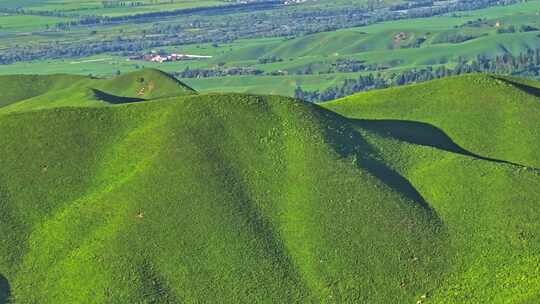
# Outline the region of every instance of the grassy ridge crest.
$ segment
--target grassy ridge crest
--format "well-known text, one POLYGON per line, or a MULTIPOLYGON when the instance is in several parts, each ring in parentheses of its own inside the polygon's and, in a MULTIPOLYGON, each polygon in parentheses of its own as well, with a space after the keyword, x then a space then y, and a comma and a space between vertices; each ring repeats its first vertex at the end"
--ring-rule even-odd
POLYGON ((445 303, 497 303, 533 301, 540 290, 539 193, 540 180, 534 122, 537 115, 536 84, 515 79, 481 75, 457 77, 407 87, 366 93, 320 106, 283 97, 236 94, 197 94, 171 79, 164 88, 138 97, 137 92, 165 74, 149 71, 102 81, 96 86, 60 86, 0 109, 0 144, 0 173, 0 285, 0 302, 8 299, 18 303, 193 302, 264 303, 269 302, 308 303, 408 302, 445 303), (125 100, 121 103, 107 102, 110 98, 125 100))

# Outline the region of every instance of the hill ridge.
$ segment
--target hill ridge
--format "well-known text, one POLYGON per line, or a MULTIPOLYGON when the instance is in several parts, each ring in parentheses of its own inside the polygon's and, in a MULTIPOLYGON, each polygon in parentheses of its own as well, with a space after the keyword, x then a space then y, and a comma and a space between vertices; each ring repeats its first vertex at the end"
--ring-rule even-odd
POLYGON ((516 87, 503 77, 483 74, 474 74, 446 78, 418 84, 362 93, 327 103, 322 106, 352 119, 361 119, 376 120, 380 119, 413 121, 432 125, 446 133, 453 141, 467 151, 491 159, 496 159, 535 168, 540 168, 540 161, 534 152, 540 149, 535 143, 540 134, 540 128, 531 122, 540 115, 540 98, 523 90, 524 87, 534 90, 532 86, 516 87))
POLYGON ((112 78, 100 78, 61 74, 49 76, 34 75, 0 76, 5 80, 4 85, 0 84, 3 96, 7 96, 0 104, 0 112, 26 111, 34 109, 51 108, 62 106, 103 106, 109 104, 114 104, 130 102, 138 102, 144 100, 153 100, 163 98, 197 94, 193 89, 166 73, 155 69, 142 69, 142 70, 129 73, 112 78))
MULTIPOLYGON (((320 288, 326 281, 321 275, 319 268, 315 263, 316 252, 321 249, 316 246, 317 242, 327 242, 324 237, 310 230, 315 228, 310 219, 300 215, 298 209, 315 214, 318 204, 313 206, 318 200, 315 195, 303 196, 313 190, 308 180, 316 181, 310 177, 304 181, 304 168, 313 166, 316 162, 320 166, 329 161, 333 157, 338 157, 331 147, 326 147, 323 131, 325 127, 319 124, 318 119, 311 119, 317 116, 318 108, 309 109, 311 105, 298 104, 294 101, 277 98, 250 96, 244 96, 241 100, 236 96, 224 96, 219 102, 211 96, 195 96, 177 100, 164 101, 159 103, 130 104, 119 108, 67 108, 34 112, 20 113, 16 115, 8 115, 0 118, 0 129, 5 128, 7 122, 18 122, 22 118, 36 120, 36 117, 70 117, 77 113, 86 113, 85 115, 71 118, 76 125, 74 130, 78 130, 83 125, 88 131, 78 131, 72 136, 82 136, 87 139, 89 134, 94 134, 93 129, 99 130, 107 127, 107 121, 124 112, 129 112, 123 122, 119 121, 114 124, 117 128, 129 123, 137 116, 148 117, 148 122, 157 123, 160 127, 156 130, 151 128, 147 129, 148 123, 137 123, 135 129, 131 127, 115 135, 122 144, 111 154, 114 158, 110 160, 100 157, 102 163, 113 170, 105 174, 110 181, 105 180, 99 183, 105 186, 103 194, 95 196, 81 196, 82 206, 76 201, 67 200, 63 203, 68 209, 61 208, 45 217, 47 220, 45 226, 38 225, 32 233, 29 241, 30 251, 22 250, 26 256, 21 260, 21 271, 15 276, 9 272, 8 277, 13 288, 13 296, 15 300, 29 299, 28 295, 48 293, 49 300, 61 295, 60 289, 48 290, 33 287, 31 291, 23 286, 31 286, 36 278, 51 279, 53 274, 62 274, 63 278, 59 278, 58 284, 66 284, 68 279, 74 280, 76 273, 71 273, 65 262, 60 261, 50 265, 50 256, 66 257, 71 255, 66 249, 71 247, 78 248, 68 260, 83 262, 76 256, 84 257, 92 251, 87 252, 99 244, 93 241, 88 245, 77 245, 76 235, 86 235, 91 240, 117 226, 115 218, 121 219, 119 223, 127 223, 126 228, 141 221, 147 225, 157 225, 156 218, 152 214, 157 212, 156 206, 166 203, 159 200, 153 204, 149 202, 145 204, 137 203, 136 196, 127 194, 135 189, 131 187, 140 188, 140 183, 145 181, 146 187, 154 187, 149 181, 157 177, 160 181, 159 189, 174 189, 169 187, 163 188, 163 182, 167 180, 176 180, 174 171, 170 171, 171 166, 178 168, 184 178, 200 176, 200 181, 204 181, 204 187, 213 189, 228 198, 225 205, 219 204, 214 198, 210 200, 212 208, 217 208, 227 214, 231 212, 241 217, 231 217, 228 221, 234 221, 229 224, 224 223, 225 227, 240 225, 251 231, 242 238, 246 238, 246 244, 252 244, 254 238, 264 243, 264 250, 249 246, 253 251, 258 252, 274 263, 278 263, 284 267, 292 267, 290 271, 301 273, 290 277, 285 281, 298 287, 298 292, 314 300, 320 297, 325 298, 335 293, 329 290, 321 293, 313 292, 320 288), (261 119, 276 128, 276 132, 287 132, 291 138, 292 142, 296 142, 297 138, 305 140, 304 147, 305 151, 315 155, 321 153, 309 164, 299 165, 306 161, 304 153, 297 150, 297 148, 286 142, 272 141, 276 134, 265 140, 267 132, 266 128, 258 127, 253 130, 231 127, 241 116, 251 122, 258 121, 262 123, 261 119), (252 162, 246 159, 258 159, 260 163, 268 164, 273 163, 277 156, 286 161, 277 167, 275 172, 264 173, 249 167, 252 162), (126 184, 117 187, 107 186, 122 176, 120 172, 129 173, 131 169, 140 170, 128 180, 126 184), (244 160, 237 157, 238 141, 246 141, 250 143, 253 151, 244 151, 239 153, 245 156, 244 160), (119 191, 124 196, 131 197, 132 204, 113 204, 114 198, 119 191), (175 157, 164 162, 163 157, 167 157, 169 149, 178 150, 183 157, 175 157), (309 229, 304 232, 304 237, 299 238, 298 231, 299 227, 297 221, 306 224, 309 229), (138 164, 137 158, 148 155, 154 158, 145 165, 138 164), (279 248, 279 242, 283 242, 287 251, 273 257, 273 251, 279 248), (42 269, 47 272, 42 272, 44 276, 36 274, 31 277, 25 274, 32 269, 42 269), (185 165, 199 162, 204 170, 198 170, 194 171, 185 165), (291 175, 288 180, 291 186, 286 186, 280 181, 282 174, 291 175), (200 111, 206 113, 203 120, 193 120, 194 114, 200 111), (308 123, 307 130, 292 128, 291 124, 303 125, 308 123), (54 241, 58 236, 58 229, 65 231, 61 242, 54 241), (306 251, 307 256, 312 255, 312 259, 308 263, 304 260, 306 256, 296 250, 306 251), (275 225, 273 229, 278 229, 272 238, 267 225, 275 225), (227 138, 227 141, 207 141, 208 135, 212 138, 227 138), (275 194, 274 198, 268 197, 265 188, 271 190, 275 194), (199 130, 192 134, 180 131, 185 128, 189 130, 199 130), (90 124, 96 117, 102 126, 90 124), (171 146, 175 140, 191 144, 180 144, 171 146), (101 213, 106 210, 110 210, 103 214, 105 218, 92 216, 101 213), (174 135, 165 130, 172 130, 170 126, 176 126, 174 135), (125 155, 126 159, 117 159, 118 153, 125 155), (308 287, 302 287, 302 282, 311 282, 308 287), (261 154, 265 147, 269 147, 270 151, 261 154), (288 266, 291 258, 296 266, 288 266), (45 251, 50 252, 46 257, 40 254, 45 251), (91 227, 97 224, 96 229, 93 233, 91 227), (279 118, 271 113, 281 113, 279 118), (307 243, 305 238, 315 238, 307 243), (171 119, 164 119, 162 115, 167 115, 171 119), (281 158, 282 152, 289 156, 281 158), (260 136, 263 143, 255 139, 260 136), (124 138, 121 133, 130 134, 124 138), (150 165, 151 170, 143 169, 150 165), (295 113, 292 109, 297 109, 299 113, 295 113), (253 134, 247 137, 241 134, 253 134), (212 176, 223 176, 222 178, 210 177, 212 176), (74 217, 81 218, 73 222, 74 217), (279 237, 279 241, 270 240, 279 237), (185 116, 186 111, 192 115, 185 116), (272 205, 262 204, 266 201, 272 205), (103 120, 102 115, 109 118, 103 120), (178 117, 186 117, 179 121, 178 117), (285 144, 284 149, 278 148, 285 144), (253 139, 254 134, 260 134, 253 139), (134 154, 135 147, 139 147, 134 154), (157 137, 153 134, 162 134, 157 137), (131 191, 127 192, 126 186, 131 191), (157 203, 155 207, 150 206, 157 203), (321 152, 314 152, 320 149, 321 152), (146 180, 145 176, 151 179, 146 180), (309 138, 305 136, 311 134, 309 138), (169 169, 164 171, 164 167, 169 169)), ((364 191, 379 189, 388 189, 386 196, 394 198, 383 204, 389 210, 392 219, 387 219, 401 226, 398 214, 410 217, 411 221, 423 226, 422 222, 431 223, 431 215, 408 203, 411 199, 402 196, 398 190, 393 190, 365 171, 364 191), (418 217, 412 214, 425 214, 418 217)), ((28 140, 41 142, 43 132, 55 132, 62 138, 62 133, 57 132, 58 125, 54 124, 43 128, 33 129, 39 131, 34 140, 30 135, 28 140)), ((385 236, 379 235, 383 238, 401 238, 407 242, 417 242, 416 236, 408 235, 408 228, 404 227, 405 231, 385 236)), ((107 271, 100 274, 92 272, 98 277, 112 284, 106 276, 116 277, 107 271)), ((61 169, 47 161, 48 166, 46 175, 61 169)), ((359 168, 351 168, 347 176, 359 182, 358 178, 354 176, 352 172, 361 172, 359 168)), ((72 140, 60 139, 54 141, 65 143, 69 147, 73 146, 72 140)), ((366 197, 364 203, 375 206, 373 198, 366 197)), ((38 159, 30 162, 28 168, 44 161, 38 159)), ((58 145, 57 152, 49 150, 48 155, 56 155, 62 147, 58 145)), ((422 229, 417 231, 413 235, 431 233, 422 229)), ((335 245, 339 247, 346 244, 338 245, 344 240, 334 239, 335 245)), ((280 288, 271 288, 277 297, 280 293, 280 288)), ((29 129, 24 127, 18 133, 27 134, 29 129)), ((151 256, 146 256, 145 260, 157 263, 151 256)), ((75 165, 75 163, 65 162, 62 167, 75 165)), ((8 239, 12 240, 13 233, 7 232, 8 239)), ((359 208, 360 206, 349 206, 343 205, 344 208, 359 208)), ((66 119, 53 119, 60 124, 66 119)), ((154 188, 155 193, 168 193, 154 188)), ((92 151, 91 145, 85 144, 86 149, 92 151)), ((102 137, 104 132, 97 132, 97 136, 102 137)), ((17 213, 14 209, 10 209, 9 214, 17 213)), ((83 290, 71 289, 77 294, 83 290)), ((336 194, 327 193, 328 199, 336 194)), ((16 202, 17 198, 11 198, 9 202, 16 202)), ((187 179, 189 187, 195 186, 187 179)), ((134 295, 140 295, 140 291, 134 291, 134 295)), ((140 195, 147 196, 139 191, 134 191, 140 195)), ((3 168, 9 172, 13 173, 8 167, 3 168)), ((96 176, 94 172, 86 176, 96 176)), ((381 196, 373 192, 374 197, 381 196)), ((36 214, 36 219, 43 217, 36 214)), ((267 282, 268 286, 276 283, 267 282)), ((98 239, 105 241, 101 235, 98 239)), ((189 192, 186 188, 180 187, 185 191, 189 192)), ((162 270, 155 273, 163 274, 162 270)), ((203 195, 197 191, 197 196, 203 195)), ((135 237, 134 242, 140 242, 135 237)), ((332 276, 340 275, 336 272, 332 276)), ((201 293, 197 297, 204 297, 201 293)), ((395 290, 396 297, 399 292, 395 290)), ((339 175, 344 173, 334 172, 339 175)), ((97 155, 103 155, 100 151, 97 155)), ((167 218, 161 218, 161 222, 167 218)), ((355 225, 351 221, 349 225, 355 225)), ((13 151, 11 146, 8 150, 13 151)), ((326 116, 322 114, 321 119, 326 116)), ((328 254, 335 255, 329 251, 328 254)), ((267 273, 269 277, 274 276, 267 273)))
MULTIPOLYGON (((56 303, 61 302, 192 302, 260 303, 269 301, 294 303, 413 302, 499 303, 532 300, 540 289, 540 269, 536 268, 540 250, 540 194, 533 190, 540 187, 540 172, 471 156, 447 129, 422 120, 453 117, 453 110, 464 112, 467 108, 452 109, 452 100, 434 100, 442 107, 432 107, 424 89, 441 89, 438 94, 477 84, 467 79, 448 80, 414 87, 396 103, 393 90, 358 96, 321 106, 283 97, 236 94, 191 94, 111 105, 98 100, 58 105, 48 98, 67 94, 62 89, 29 101, 34 105, 0 115, 0 144, 0 169, 0 273, 0 301, 56 303), (396 120, 393 110, 423 118, 406 123, 396 120), (35 108, 43 102, 49 107, 35 108)), ((517 88, 503 86, 502 96, 494 102, 478 99, 480 105, 514 104, 516 108, 533 104, 534 98, 512 103, 507 100, 517 88)), ((493 131, 471 126, 461 140, 493 131)), ((490 80, 481 90, 490 98, 491 85, 500 86, 490 80)), ((448 99, 472 92, 468 90, 447 95, 448 99)), ((462 102, 475 104, 476 95, 462 102)), ((88 90, 77 91, 78 96, 92 93, 88 90)), ((483 148, 479 139, 475 148, 483 148)))

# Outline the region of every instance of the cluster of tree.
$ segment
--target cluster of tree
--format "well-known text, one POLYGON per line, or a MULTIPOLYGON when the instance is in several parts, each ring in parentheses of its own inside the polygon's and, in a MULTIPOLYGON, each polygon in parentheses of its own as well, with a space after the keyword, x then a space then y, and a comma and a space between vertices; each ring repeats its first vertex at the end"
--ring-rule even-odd
POLYGON ((257 76, 264 75, 264 71, 256 69, 243 67, 238 67, 224 68, 219 66, 211 69, 200 69, 202 68, 191 69, 187 66, 183 71, 171 73, 176 77, 181 78, 202 78, 213 77, 236 76, 246 76, 248 75, 253 76, 257 76))
MULTIPOLYGON (((479 18, 475 20, 469 20, 463 24, 458 26, 457 24, 455 27, 455 28, 462 27, 474 27, 479 28, 477 27, 491 26, 491 25, 487 20, 486 18, 479 18)), ((456 17, 458 16, 453 16, 456 17)))
POLYGON ((409 10, 410 9, 422 7, 430 7, 434 5, 434 1, 432 0, 421 0, 417 1, 409 1, 402 3, 394 4, 390 6, 390 10, 397 11, 409 10))
POLYGON ((111 0, 107 1, 102 1, 102 6, 105 8, 109 8, 128 7, 132 7, 141 6, 145 5, 145 3, 141 1, 126 1, 111 0))
POLYGON ((295 74, 300 75, 328 74, 339 73, 351 73, 363 71, 376 71, 389 68, 381 65, 370 64, 366 64, 363 62, 358 60, 345 58, 342 58, 337 60, 333 63, 326 69, 316 69, 313 64, 309 64, 304 68, 297 70, 295 74))
POLYGON ((282 58, 275 56, 269 56, 271 57, 263 58, 259 58, 258 61, 261 64, 265 64, 278 62, 282 62, 283 60, 282 58))
POLYGON ((399 46, 402 48, 417 48, 421 47, 422 44, 427 40, 426 37, 417 37, 410 43, 403 45, 399 46))
POLYGON ((333 65, 332 63, 332 67, 335 72, 348 73, 363 71, 368 69, 369 67, 365 65, 362 61, 351 59, 338 59, 333 65))
POLYGON ((520 32, 526 32, 539 31, 539 29, 533 26, 527 25, 521 25, 520 28, 520 32))
POLYGON ((467 34, 459 33, 449 33, 451 34, 446 34, 437 36, 433 41, 433 45, 434 44, 446 43, 457 44, 471 40, 487 35, 488 34, 476 35, 467 34))
POLYGON ((357 92, 365 91, 374 89, 387 88, 388 86, 388 80, 380 74, 375 75, 373 74, 369 74, 366 76, 360 76, 356 79, 346 79, 340 87, 331 87, 321 92, 319 90, 311 91, 307 91, 298 86, 295 91, 295 98, 312 102, 321 102, 328 101, 353 94, 357 92))
POLYGON ((528 25, 521 25, 519 28, 515 29, 517 28, 513 25, 511 25, 505 28, 499 28, 497 29, 497 33, 501 34, 508 33, 523 32, 527 32, 538 31, 539 29, 535 27, 528 25))
POLYGON ((471 73, 477 73, 482 72, 506 75, 516 75, 534 78, 540 77, 540 49, 536 49, 521 53, 515 56, 510 54, 506 54, 490 58, 483 56, 479 56, 474 60, 470 61, 460 60, 458 64, 453 68, 442 66, 436 68, 430 67, 412 70, 384 75, 380 73, 374 74, 362 75, 355 79, 346 79, 342 85, 328 88, 322 91, 309 91, 303 90, 300 86, 296 88, 295 97, 304 100, 314 102, 322 102, 332 100, 354 94, 358 92, 422 82, 445 77, 471 73))

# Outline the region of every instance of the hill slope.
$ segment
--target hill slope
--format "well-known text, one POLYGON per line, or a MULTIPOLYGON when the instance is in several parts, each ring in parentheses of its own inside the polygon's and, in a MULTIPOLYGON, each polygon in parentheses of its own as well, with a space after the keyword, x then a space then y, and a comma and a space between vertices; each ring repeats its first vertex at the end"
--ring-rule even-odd
POLYGON ((445 259, 448 264, 443 281, 438 288, 429 293, 429 303, 533 303, 538 302, 540 269, 537 262, 540 256, 540 241, 538 234, 540 227, 537 222, 540 212, 540 197, 535 190, 540 184, 540 174, 539 170, 488 159, 472 154, 455 144, 445 133, 426 124, 417 123, 413 126, 399 123, 389 124, 385 121, 363 121, 354 123, 366 140, 375 148, 384 163, 407 179, 437 213, 447 229, 448 243, 447 252, 454 252, 445 259))
POLYGON ((537 82, 487 75, 468 75, 409 86, 359 94, 325 104, 325 107, 348 117, 353 126, 377 151, 383 162, 407 178, 437 213, 448 228, 449 242, 460 254, 448 259, 450 267, 441 288, 431 293, 432 302, 473 303, 487 302, 492 303, 533 303, 538 301, 538 263, 540 249, 537 236, 540 226, 529 219, 539 215, 540 197, 534 193, 539 181, 540 147, 538 142, 540 130, 536 122, 540 116, 540 102, 537 82), (481 278, 489 279, 483 283, 481 278))
POLYGON ((376 299, 380 288, 384 288, 386 297, 397 301, 413 298, 437 282, 439 273, 427 270, 444 266, 437 251, 445 239, 438 218, 406 181, 388 169, 387 175, 399 181, 388 183, 370 170, 384 165, 360 153, 370 146, 349 139, 349 135, 337 116, 317 108, 288 100, 234 95, 213 95, 107 108, 58 109, 7 115, 0 119, 0 141, 14 144, 2 146, 1 172, 2 214, 0 264, 1 272, 9 282, 16 302, 88 302, 180 301, 262 302, 271 299, 281 302, 318 302, 323 299, 376 299), (402 280, 409 282, 406 288, 399 287, 402 280), (411 261, 412 255, 421 258, 419 262, 411 261))
POLYGON ((412 121, 426 123, 442 130, 457 144, 466 150, 485 157, 516 163, 540 169, 540 125, 536 122, 540 116, 540 90, 534 87, 534 83, 515 79, 488 75, 465 75, 415 85, 363 93, 325 104, 324 107, 353 119, 386 120, 390 123, 394 121, 412 121))
POLYGON ((64 75, 40 76, 36 75, 0 76, 0 89, 3 97, 0 101, 0 113, 7 113, 67 106, 100 106, 157 99, 172 96, 180 96, 197 94, 194 90, 163 72, 153 69, 144 69, 139 71, 126 74, 110 79, 103 79, 71 75, 64 75))
MULTIPOLYGON (((538 170, 493 159, 456 142, 447 130, 420 121, 380 120, 346 118, 318 106, 284 98, 225 94, 179 96, 104 107, 74 106, 0 114, 0 147, 0 303, 9 299, 17 303, 102 302, 182 303, 187 302, 255 303, 448 303, 534 303, 540 293, 540 193, 540 174, 538 170)), ((355 103, 354 98, 327 105, 360 117, 369 101, 355 103)), ((474 135, 473 148, 489 138, 474 135)), ((465 115, 473 115, 471 108, 460 105, 465 115)), ((422 96, 414 90, 423 86, 413 86, 408 93, 422 96)), ((516 163, 526 163, 529 159, 516 157, 516 163)), ((445 114, 446 110, 442 102, 436 106, 445 114)), ((470 133, 481 133, 485 130, 472 128, 470 133)), ((428 117, 438 117, 434 107, 428 117)), ((506 88, 519 95, 516 86, 506 88)), ((391 108, 382 102, 381 111, 391 108)))

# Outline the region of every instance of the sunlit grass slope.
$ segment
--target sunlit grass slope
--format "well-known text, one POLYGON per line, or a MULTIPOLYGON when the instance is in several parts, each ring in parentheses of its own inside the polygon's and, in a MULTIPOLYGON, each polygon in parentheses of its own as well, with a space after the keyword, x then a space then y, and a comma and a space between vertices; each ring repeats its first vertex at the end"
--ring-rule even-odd
POLYGON ((533 167, 540 168, 540 126, 537 122, 540 115, 540 91, 536 82, 488 75, 466 75, 458 77, 448 78, 420 84, 358 94, 326 104, 327 108, 353 119, 397 120, 414 121, 427 123, 441 129, 461 147, 479 155, 533 167))
POLYGON ((540 130, 536 122, 540 116, 537 83, 513 78, 499 78, 487 75, 472 75, 434 81, 400 88, 363 93, 324 105, 350 118, 351 124, 375 149, 383 162, 406 178, 436 212, 444 224, 448 237, 448 268, 442 284, 428 296, 427 303, 534 303, 539 300, 540 250, 539 232, 540 196, 536 190, 540 185, 540 172, 537 168, 540 161, 538 141, 540 130))
POLYGON ((374 158, 370 146, 349 129, 342 118, 319 108, 282 98, 253 97, 240 95, 206 95, 98 108, 63 108, 5 115, 0 118, 0 142, 11 143, 0 147, 1 226, 0 273, 9 281, 11 297, 18 303, 102 302, 269 302, 299 302, 410 301, 436 287, 446 268, 445 257, 446 233, 439 218, 406 181, 374 158))
POLYGON ((490 160, 473 154, 457 145, 443 132, 428 124, 396 121, 377 121, 365 120, 354 122, 358 130, 371 145, 375 147, 383 162, 406 178, 436 212, 442 221, 447 232, 446 262, 447 266, 442 283, 435 289, 429 292, 425 303, 537 303, 540 290, 540 268, 538 263, 540 256, 539 220, 540 216, 540 196, 536 190, 540 185, 540 170, 490 160))
POLYGON ((104 79, 71 75, 48 75, 42 76, 36 75, 0 76, 0 113, 34 110, 39 109, 70 106, 100 106, 148 100, 170 96, 180 96, 197 94, 192 89, 165 73, 155 69, 144 69, 139 71, 126 74, 110 79, 104 79))
MULTIPOLYGON (((449 97, 445 99, 414 99, 430 93, 423 84, 406 88, 408 94, 393 95, 403 102, 369 100, 363 94, 328 105, 346 116, 342 116, 318 106, 285 98, 230 94, 196 94, 188 90, 176 96, 145 100, 131 95, 140 75, 105 81, 126 83, 92 88, 96 103, 103 98, 124 98, 120 104, 105 103, 101 106, 73 100, 65 106, 7 112, 0 114, 0 240, 0 302, 35 303, 418 303, 536 303, 540 289, 540 172, 523 164, 535 161, 531 154, 487 154, 482 142, 503 145, 486 135, 503 122, 495 120, 491 129, 471 121, 468 134, 457 127, 460 117, 449 110, 460 107, 462 116, 480 120, 484 117, 456 91, 472 92, 475 85, 495 104, 504 104, 504 96, 516 96, 515 112, 523 106, 532 106, 528 114, 535 118, 531 85, 519 80, 498 80, 488 76, 449 79, 445 86, 438 82, 426 83, 449 97), (399 116, 389 109, 409 103, 416 108, 399 116), (454 115, 456 125, 436 125, 444 121, 445 114, 454 115), (423 104, 427 114, 415 121, 407 115, 420 112, 423 104)), ((478 97, 486 113, 499 118, 498 108, 478 97)), ((55 102, 45 97, 57 90, 32 101, 34 105, 55 102)), ((393 90, 378 92, 390 96, 393 90)))

